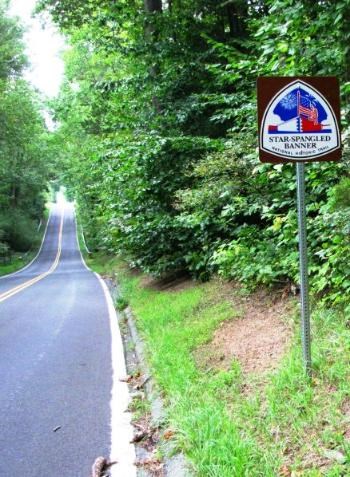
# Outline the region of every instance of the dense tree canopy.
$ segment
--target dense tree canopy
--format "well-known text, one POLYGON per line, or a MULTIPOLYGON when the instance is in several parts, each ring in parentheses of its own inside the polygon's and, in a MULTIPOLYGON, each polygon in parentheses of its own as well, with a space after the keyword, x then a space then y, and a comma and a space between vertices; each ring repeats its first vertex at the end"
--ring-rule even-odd
POLYGON ((26 251, 31 247, 39 221, 42 217, 44 202, 44 193, 50 173, 48 157, 50 156, 47 138, 47 133, 41 113, 42 105, 37 94, 26 82, 21 75, 27 63, 22 42, 22 29, 16 20, 8 17, 6 13, 6 2, 2 1, 0 7, 0 136, 0 256, 11 248, 18 251, 26 251))
POLYGON ((76 198, 91 247, 124 254, 135 265, 156 274, 187 270, 204 280, 214 272, 252 284, 269 284, 295 281, 298 269, 297 256, 295 185, 293 165, 274 166, 258 164, 255 83, 258 75, 337 75, 341 81, 344 154, 343 162, 307 165, 308 213, 312 283, 316 291, 332 290, 332 297, 336 299, 350 290, 350 282, 346 257, 349 251, 348 217, 349 213, 347 140, 349 119, 349 0, 298 1, 294 0, 167 0, 124 1, 100 0, 40 0, 38 10, 48 10, 69 40, 71 47, 66 54, 66 77, 60 96, 53 106, 59 125, 55 140, 62 143, 65 181, 76 198))

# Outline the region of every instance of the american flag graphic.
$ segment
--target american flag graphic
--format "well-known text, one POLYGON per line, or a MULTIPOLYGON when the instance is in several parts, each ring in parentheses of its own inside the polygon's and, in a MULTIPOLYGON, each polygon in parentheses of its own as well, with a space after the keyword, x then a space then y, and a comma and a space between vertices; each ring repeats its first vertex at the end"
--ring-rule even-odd
POLYGON ((301 134, 325 132, 330 133, 331 129, 325 121, 329 115, 318 99, 310 93, 304 89, 297 87, 281 96, 273 109, 274 119, 272 123, 268 125, 268 134, 283 134, 294 133, 301 134), (282 122, 279 122, 276 116, 280 118, 282 122))
POLYGON ((318 112, 317 108, 313 105, 309 99, 305 97, 300 94, 300 90, 297 93, 297 99, 298 115, 306 117, 310 122, 311 120, 314 124, 318 124, 318 112))

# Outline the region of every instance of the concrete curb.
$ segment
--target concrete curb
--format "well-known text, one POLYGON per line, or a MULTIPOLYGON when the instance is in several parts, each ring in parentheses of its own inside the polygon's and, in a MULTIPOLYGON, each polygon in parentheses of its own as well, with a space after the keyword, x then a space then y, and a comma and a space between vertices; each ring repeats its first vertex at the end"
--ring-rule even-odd
POLYGON ((149 368, 146 363, 145 356, 144 345, 138 334, 134 318, 130 307, 127 307, 124 311, 129 331, 133 342, 135 346, 135 353, 139 364, 140 370, 147 380, 143 386, 147 397, 151 404, 152 424, 155 426, 159 426, 164 422, 165 416, 162 400, 161 399, 155 388, 154 382, 149 368))
MULTIPOLYGON (((151 406, 152 424, 155 426, 161 426, 165 420, 165 412, 163 402, 156 388, 154 380, 146 361, 144 344, 137 330, 134 316, 130 307, 127 307, 123 312, 131 339, 134 345, 134 350, 140 371, 145 376, 146 380, 144 387, 145 394, 151 406)), ((164 461, 165 467, 165 473, 166 477, 193 477, 193 474, 189 471, 189 466, 183 454, 177 454, 170 457, 165 457, 164 461)), ((112 293, 115 299, 120 295, 117 283, 114 281, 107 284, 113 288, 112 293)))

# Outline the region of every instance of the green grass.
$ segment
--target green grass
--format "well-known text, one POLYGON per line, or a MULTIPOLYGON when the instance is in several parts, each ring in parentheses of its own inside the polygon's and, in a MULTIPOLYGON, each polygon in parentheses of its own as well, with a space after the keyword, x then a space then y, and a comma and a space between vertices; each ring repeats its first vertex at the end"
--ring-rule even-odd
POLYGON ((6 275, 17 271, 21 269, 31 262, 38 252, 40 245, 42 241, 46 226, 49 214, 48 209, 45 209, 43 222, 41 226, 39 231, 37 232, 37 236, 35 242, 32 247, 32 250, 24 253, 12 253, 11 261, 7 263, 0 262, 0 276, 6 275))
POLYGON ((115 303, 115 307, 118 311, 122 311, 128 307, 128 302, 125 298, 120 296, 121 297, 118 297, 115 303))
POLYGON ((6 275, 14 272, 17 271, 27 265, 34 257, 36 253, 35 251, 31 251, 33 252, 23 253, 13 253, 11 260, 9 263, 2 263, 0 260, 0 276, 6 275))
POLYGON ((299 317, 294 317, 295 332, 291 348, 278 370, 263 377, 243 374, 238 363, 234 361, 229 371, 201 370, 197 368, 192 352, 212 337, 214 331, 222 321, 233 318, 236 314, 232 306, 219 292, 220 284, 214 281, 175 292, 153 290, 142 286, 140 277, 130 273, 114 258, 96 256, 89 261, 91 266, 104 274, 117 274, 123 297, 131 306, 136 317, 139 330, 145 341, 150 365, 166 403, 168 424, 175 430, 176 447, 184 452, 193 465, 195 475, 201 477, 266 477, 284 475, 312 477, 325 476, 350 476, 350 443, 344 434, 350 430, 350 328, 344 313, 320 308, 312 314, 314 375, 311 381, 305 377, 300 358, 299 317), (326 450, 338 450, 348 459, 346 464, 323 460, 326 450), (343 413, 342 408, 349 399, 349 416, 343 413), (328 465, 322 467, 322 461, 328 465))

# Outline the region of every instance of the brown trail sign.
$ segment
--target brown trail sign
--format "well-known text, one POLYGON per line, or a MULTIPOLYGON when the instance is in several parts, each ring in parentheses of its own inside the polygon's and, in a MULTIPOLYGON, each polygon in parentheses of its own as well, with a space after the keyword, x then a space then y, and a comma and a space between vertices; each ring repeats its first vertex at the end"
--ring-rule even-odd
POLYGON ((341 148, 339 127, 340 119, 339 86, 337 78, 333 77, 262 77, 257 80, 258 90, 259 153, 261 162, 277 163, 288 162, 335 161, 341 159, 341 148))
POLYGON ((339 85, 336 77, 261 77, 257 79, 258 99, 259 155, 261 162, 274 163, 296 162, 297 171, 297 187, 299 242, 301 314, 302 318, 302 337, 304 364, 307 374, 311 375, 311 346, 307 256, 306 226, 305 189, 305 162, 328 161, 337 161, 341 159, 340 114, 339 85))

